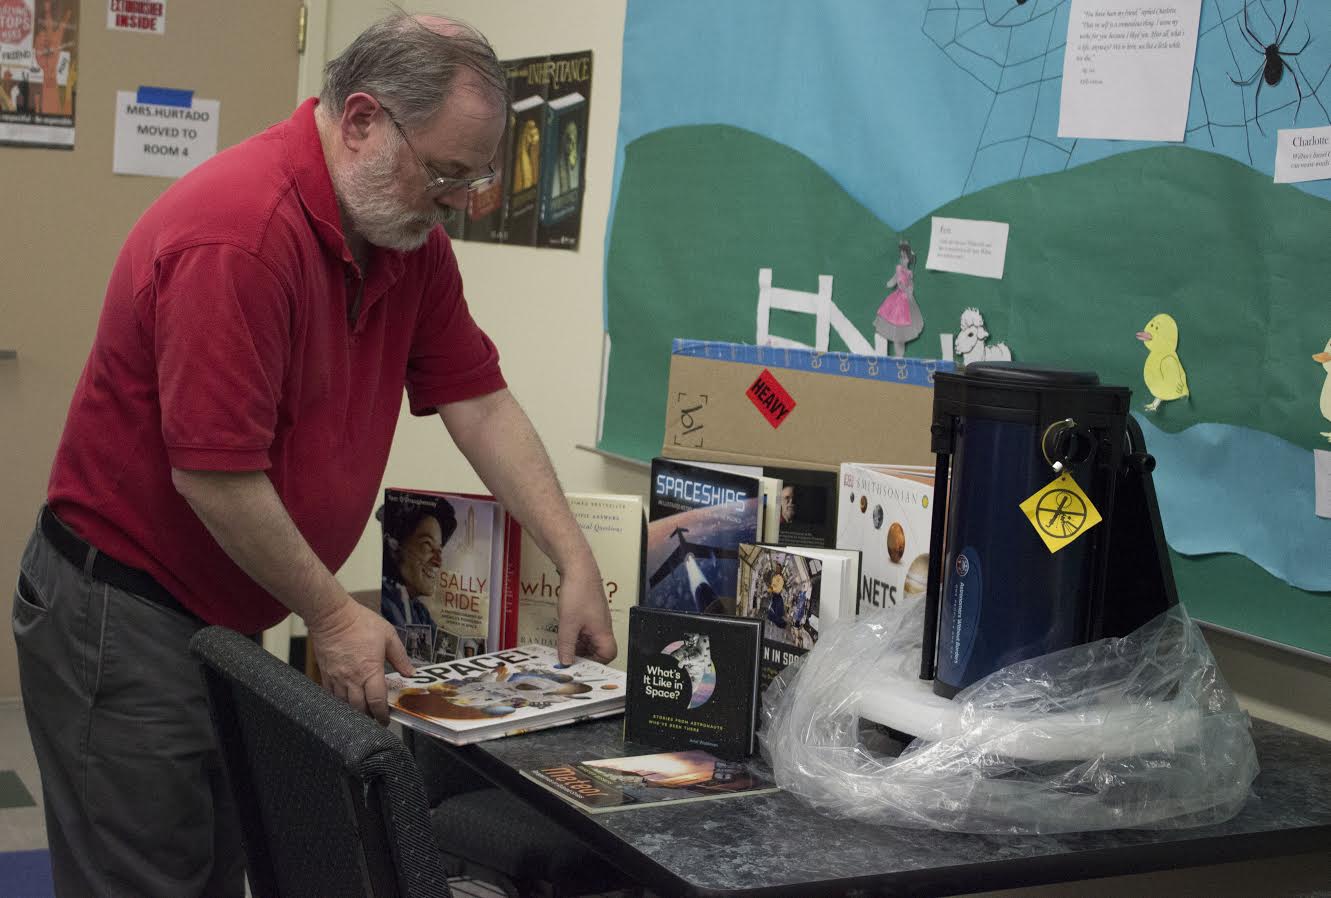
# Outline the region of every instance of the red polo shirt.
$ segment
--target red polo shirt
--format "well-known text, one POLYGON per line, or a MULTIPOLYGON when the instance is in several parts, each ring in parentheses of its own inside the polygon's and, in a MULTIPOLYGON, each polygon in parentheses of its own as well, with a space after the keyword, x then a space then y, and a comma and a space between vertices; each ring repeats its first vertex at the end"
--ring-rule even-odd
POLYGON ((470 317, 451 244, 439 227, 416 252, 373 251, 357 320, 349 322, 349 300, 363 284, 341 231, 339 211, 315 126, 312 99, 287 120, 204 163, 163 193, 132 229, 112 272, 94 344, 75 392, 49 483, 48 502, 55 513, 84 539, 125 564, 145 570, 200 618, 250 633, 274 624, 287 612, 224 553, 171 483, 171 470, 266 471, 295 523, 320 559, 334 571, 349 557, 374 508, 405 386, 413 414, 430 414, 436 406, 493 392, 505 386, 495 347, 470 317))

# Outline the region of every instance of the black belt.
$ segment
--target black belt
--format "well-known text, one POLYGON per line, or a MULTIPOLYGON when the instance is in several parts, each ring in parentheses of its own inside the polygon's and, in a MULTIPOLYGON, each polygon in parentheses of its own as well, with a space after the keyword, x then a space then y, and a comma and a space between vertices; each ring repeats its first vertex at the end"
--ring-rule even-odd
POLYGON ((40 512, 39 525, 43 534, 56 550, 72 564, 94 579, 126 592, 139 596, 168 609, 199 621, 199 617, 186 608, 148 573, 124 564, 84 541, 66 526, 49 508, 44 506, 40 512))

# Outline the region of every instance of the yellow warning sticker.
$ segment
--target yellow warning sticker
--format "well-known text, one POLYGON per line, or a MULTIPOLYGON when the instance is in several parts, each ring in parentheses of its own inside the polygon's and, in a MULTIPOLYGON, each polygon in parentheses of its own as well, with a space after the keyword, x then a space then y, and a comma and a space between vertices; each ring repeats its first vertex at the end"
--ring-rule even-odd
POLYGON ((1020 504, 1020 508, 1051 552, 1054 553, 1067 546, 1101 521, 1101 516, 1091 501, 1069 473, 1065 472, 1020 504))

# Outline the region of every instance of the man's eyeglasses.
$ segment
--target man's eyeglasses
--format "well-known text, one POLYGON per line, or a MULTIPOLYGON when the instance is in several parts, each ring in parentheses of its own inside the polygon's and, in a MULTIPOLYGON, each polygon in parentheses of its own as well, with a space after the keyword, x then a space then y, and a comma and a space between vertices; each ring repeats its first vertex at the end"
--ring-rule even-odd
POLYGON ((452 178, 439 176, 423 159, 415 149, 402 128, 388 107, 380 103, 380 106, 426 174, 428 180, 425 186, 425 192, 430 195, 439 195, 453 192, 459 189, 474 191, 486 186, 495 179, 496 173, 492 164, 488 164, 489 172, 485 175, 473 178, 452 178))

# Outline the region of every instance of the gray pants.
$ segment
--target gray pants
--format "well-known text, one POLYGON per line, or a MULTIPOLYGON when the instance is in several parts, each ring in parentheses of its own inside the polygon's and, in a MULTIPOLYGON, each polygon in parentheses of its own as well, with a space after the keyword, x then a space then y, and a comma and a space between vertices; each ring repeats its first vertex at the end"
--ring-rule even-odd
POLYGON ((242 896, 244 863, 239 827, 211 727, 206 695, 198 663, 188 654, 188 642, 201 622, 91 578, 57 552, 38 529, 25 549, 12 611, 25 713, 41 774, 54 883, 58 896, 242 896))

